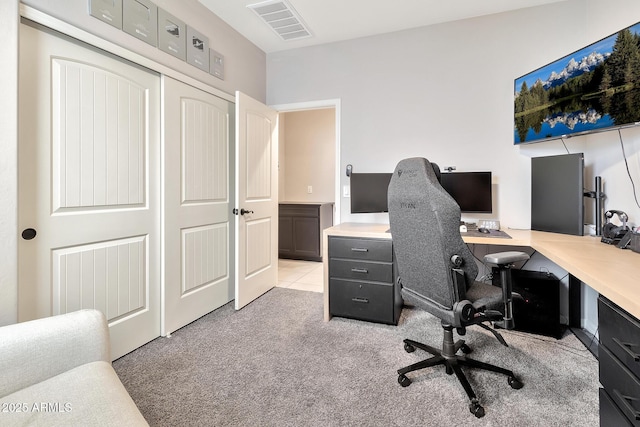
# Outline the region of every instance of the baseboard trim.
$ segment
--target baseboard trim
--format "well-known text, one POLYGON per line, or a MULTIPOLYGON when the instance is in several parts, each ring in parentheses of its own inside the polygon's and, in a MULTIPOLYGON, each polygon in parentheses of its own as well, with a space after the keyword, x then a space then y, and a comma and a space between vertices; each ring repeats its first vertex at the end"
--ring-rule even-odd
POLYGON ((596 337, 585 329, 571 327, 570 330, 594 356, 598 360, 599 341, 596 337))

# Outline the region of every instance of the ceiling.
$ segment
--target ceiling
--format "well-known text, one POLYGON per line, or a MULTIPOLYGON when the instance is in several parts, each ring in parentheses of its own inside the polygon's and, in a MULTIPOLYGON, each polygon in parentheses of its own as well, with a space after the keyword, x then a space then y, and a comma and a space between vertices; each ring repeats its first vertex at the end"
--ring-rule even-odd
POLYGON ((568 0, 388 0, 286 0, 300 17, 312 34, 309 38, 284 41, 246 5, 264 2, 261 0, 197 0, 266 53, 386 33, 435 24, 559 2, 568 0))

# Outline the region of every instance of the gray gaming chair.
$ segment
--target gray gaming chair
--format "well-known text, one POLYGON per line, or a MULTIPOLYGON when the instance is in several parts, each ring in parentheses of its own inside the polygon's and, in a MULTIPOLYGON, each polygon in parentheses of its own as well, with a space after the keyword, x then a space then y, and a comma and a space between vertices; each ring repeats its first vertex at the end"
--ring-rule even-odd
POLYGON ((469 410, 478 418, 484 416, 484 410, 460 366, 483 369, 507 375, 509 386, 517 390, 524 384, 509 370, 465 357, 472 350, 462 339, 454 343, 453 332, 455 327, 459 335, 464 335, 466 326, 478 325, 492 332, 503 345, 507 345, 499 333, 481 322, 493 321, 494 325, 508 329, 513 328, 510 268, 514 262, 529 259, 528 254, 521 252, 507 252, 485 255, 485 262, 499 266, 503 289, 475 281, 478 271, 473 255, 463 241, 459 230, 461 215, 459 206, 439 184, 439 169, 424 158, 411 158, 400 161, 396 167, 388 189, 388 207, 393 246, 397 262, 402 295, 405 301, 440 318, 444 332, 442 350, 408 339, 404 339, 404 350, 411 352, 418 348, 430 353, 432 357, 398 370, 398 381, 404 388, 412 383, 406 373, 437 365, 445 365, 447 375, 455 373, 469 397, 469 410), (458 355, 460 349, 464 355, 458 355))

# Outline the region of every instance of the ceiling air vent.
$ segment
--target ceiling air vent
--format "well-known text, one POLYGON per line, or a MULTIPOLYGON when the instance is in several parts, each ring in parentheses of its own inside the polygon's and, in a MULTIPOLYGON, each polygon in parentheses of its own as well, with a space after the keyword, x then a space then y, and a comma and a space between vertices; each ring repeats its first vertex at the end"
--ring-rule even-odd
POLYGON ((246 6, 254 11, 282 40, 295 40, 313 36, 301 18, 288 2, 281 0, 270 0, 262 2, 248 5, 246 6))

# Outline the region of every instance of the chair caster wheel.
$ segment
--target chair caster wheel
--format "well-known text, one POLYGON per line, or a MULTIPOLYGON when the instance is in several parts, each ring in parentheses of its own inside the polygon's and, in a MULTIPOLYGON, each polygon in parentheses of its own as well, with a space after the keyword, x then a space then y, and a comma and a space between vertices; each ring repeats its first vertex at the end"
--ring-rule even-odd
POLYGON ((408 353, 414 352, 417 349, 414 346, 408 343, 405 343, 404 346, 404 350, 408 353))
POLYGON ((483 407, 477 402, 474 402, 470 403, 469 408, 470 412, 477 418, 481 418, 485 415, 485 411, 483 407))
POLYGON ((398 376, 398 382, 402 387, 406 387, 410 385, 412 381, 406 376, 406 375, 402 374, 398 376))
POLYGON ((520 389, 523 387, 523 383, 514 376, 510 376, 509 378, 508 376, 508 384, 514 389, 520 389))
POLYGON ((460 349, 465 354, 469 354, 474 350, 468 346, 469 345, 463 344, 460 349))

